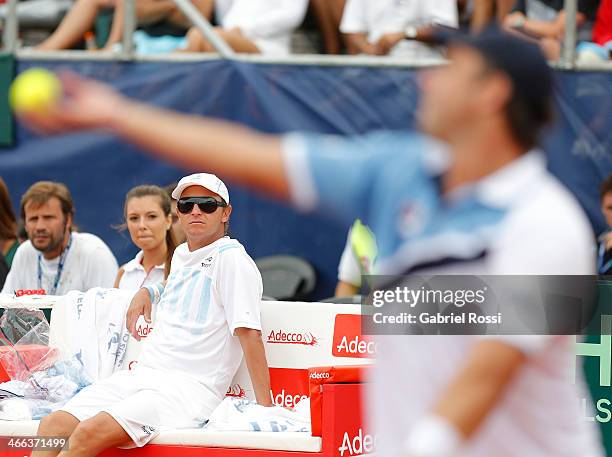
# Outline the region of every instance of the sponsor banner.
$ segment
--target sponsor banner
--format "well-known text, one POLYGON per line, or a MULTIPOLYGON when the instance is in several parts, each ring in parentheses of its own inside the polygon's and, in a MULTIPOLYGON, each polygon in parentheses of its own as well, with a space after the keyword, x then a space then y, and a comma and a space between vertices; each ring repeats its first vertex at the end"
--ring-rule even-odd
MULTIPOLYGON (((271 389, 270 393, 274 403, 280 406, 292 408, 300 401, 309 397, 308 370, 304 369, 270 368, 270 381, 271 389)), ((245 398, 255 400, 255 394, 244 360, 226 394, 226 396, 245 398)))
POLYGON ((38 289, 34 290, 28 289, 20 289, 15 291, 15 297, 19 297, 27 295, 46 295, 46 290, 44 289, 38 289))
POLYGON ((308 398, 309 394, 308 369, 298 369, 270 368, 270 375, 271 391, 273 402, 277 405, 285 407, 292 408, 301 400, 308 398))
POLYGON ((357 432, 352 434, 348 432, 343 433, 341 445, 338 448, 338 456, 345 457, 361 456, 373 453, 375 449, 375 436, 364 432, 364 430, 360 427, 357 432))
MULTIPOLYGON (((323 454, 336 457, 349 457, 364 456, 375 452, 375 438, 363 423, 363 388, 364 384, 356 383, 337 384, 333 383, 326 389, 325 402, 322 406, 322 414, 325 418, 325 426, 322 431, 323 447, 323 454)), ((334 367, 330 367, 332 376, 348 376, 353 368, 360 378, 360 367, 353 367, 349 369, 334 367), (335 374, 333 370, 338 370, 335 374)))
POLYGON ((362 335, 361 328, 362 323, 360 315, 344 314, 338 314, 335 318, 334 330, 332 348, 332 354, 336 357, 365 358, 374 358, 376 353, 377 347, 373 337, 368 335, 362 335))
POLYGON ((335 384, 344 383, 355 383, 362 382, 365 375, 364 369, 368 369, 369 365, 360 365, 356 366, 335 366, 313 367, 309 369, 309 384, 312 436, 322 436, 322 390, 321 385, 331 383, 335 384))
POLYGON ((289 330, 287 331, 282 329, 274 330, 274 329, 268 334, 266 342, 269 344, 286 344, 293 345, 314 346, 318 344, 317 338, 312 332, 306 331, 293 331, 289 330))
POLYGON ((270 367, 305 369, 313 366, 350 365, 369 362, 364 360, 372 356, 367 351, 374 352, 373 344, 368 345, 370 339, 361 344, 360 312, 359 307, 351 304, 346 304, 283 302, 264 301, 261 305, 262 311, 262 334, 270 367), (337 315, 343 316, 339 321, 337 315), (340 345, 340 350, 335 349, 340 345), (356 337, 360 341, 354 341, 356 337), (343 336, 347 337, 342 341, 343 336))

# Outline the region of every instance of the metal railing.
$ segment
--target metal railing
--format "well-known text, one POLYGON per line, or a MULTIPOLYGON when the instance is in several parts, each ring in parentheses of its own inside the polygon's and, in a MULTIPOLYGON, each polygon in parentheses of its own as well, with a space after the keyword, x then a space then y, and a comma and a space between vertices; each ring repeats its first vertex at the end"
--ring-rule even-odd
MULTIPOLYGON (((146 61, 174 61, 181 62, 202 61, 220 58, 267 64, 386 67, 400 67, 419 68, 444 63, 444 59, 426 60, 408 59, 404 57, 303 54, 276 57, 256 54, 246 54, 236 53, 220 36, 216 34, 212 25, 189 0, 174 0, 178 8, 209 42, 217 52, 209 54, 201 53, 185 53, 154 55, 139 55, 134 47, 133 33, 137 26, 135 0, 125 0, 125 16, 121 52, 104 51, 93 53, 85 51, 68 50, 64 51, 41 51, 19 48, 18 43, 18 29, 17 0, 7 0, 7 11, 3 36, 4 50, 15 53, 19 58, 46 60, 123 60, 146 61)), ((608 62, 578 65, 576 61, 577 28, 576 24, 577 6, 578 0, 565 0, 564 7, 566 14, 565 34, 563 42, 561 59, 557 62, 550 62, 553 67, 565 69, 596 70, 612 71, 612 63, 608 62)))
POLYGON ((560 63, 563 68, 570 69, 575 68, 576 58, 577 30, 577 22, 576 18, 577 14, 577 0, 564 0, 564 10, 566 15, 565 20, 565 34, 563 42, 562 54, 560 63))
POLYGON ((15 52, 17 48, 18 30, 17 4, 17 0, 8 0, 6 4, 7 10, 6 18, 4 22, 3 39, 4 50, 7 52, 15 52))

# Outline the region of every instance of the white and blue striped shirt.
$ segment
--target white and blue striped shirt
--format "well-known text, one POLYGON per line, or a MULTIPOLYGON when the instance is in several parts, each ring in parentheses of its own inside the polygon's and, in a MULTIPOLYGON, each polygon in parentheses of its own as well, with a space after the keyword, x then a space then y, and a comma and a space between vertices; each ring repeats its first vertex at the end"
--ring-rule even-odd
POLYGON ((238 241, 225 237, 190 253, 186 243, 177 247, 173 256, 170 274, 156 310, 155 327, 150 336, 142 342, 142 350, 139 357, 139 364, 162 370, 169 370, 193 377, 212 390, 211 403, 221 401, 241 362, 243 354, 239 341, 234 335, 236 328, 243 327, 261 330, 260 315, 260 302, 263 289, 261 276, 255 264, 238 241))

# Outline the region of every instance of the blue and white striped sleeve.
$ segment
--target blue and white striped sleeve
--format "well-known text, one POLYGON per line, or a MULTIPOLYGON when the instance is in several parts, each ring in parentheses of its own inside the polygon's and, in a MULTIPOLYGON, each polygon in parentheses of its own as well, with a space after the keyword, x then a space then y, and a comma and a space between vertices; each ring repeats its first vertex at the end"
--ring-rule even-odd
POLYGON ((284 164, 289 183, 291 201, 299 210, 307 212, 317 210, 330 214, 348 225, 357 217, 363 217, 364 213, 381 195, 379 183, 389 166, 393 165, 399 154, 406 154, 413 135, 384 132, 377 132, 366 135, 350 137, 293 133, 285 136, 282 147, 284 164))

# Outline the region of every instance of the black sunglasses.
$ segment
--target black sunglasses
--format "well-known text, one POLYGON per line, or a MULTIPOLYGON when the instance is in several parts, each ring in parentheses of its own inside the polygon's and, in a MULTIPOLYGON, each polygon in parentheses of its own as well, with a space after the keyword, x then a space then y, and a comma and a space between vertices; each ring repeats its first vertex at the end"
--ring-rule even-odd
POLYGON ((207 197, 202 197, 194 196, 196 197, 180 198, 177 202, 177 209, 180 213, 184 214, 188 214, 192 211, 195 204, 197 204, 200 210, 205 213, 210 214, 215 212, 218 207, 226 207, 227 203, 217 200, 213 197, 205 196, 207 197))

